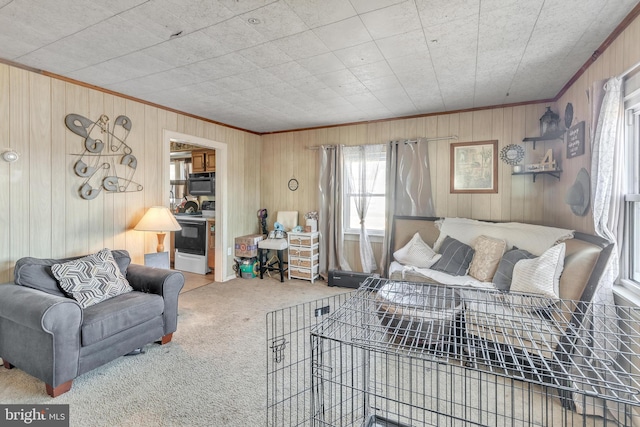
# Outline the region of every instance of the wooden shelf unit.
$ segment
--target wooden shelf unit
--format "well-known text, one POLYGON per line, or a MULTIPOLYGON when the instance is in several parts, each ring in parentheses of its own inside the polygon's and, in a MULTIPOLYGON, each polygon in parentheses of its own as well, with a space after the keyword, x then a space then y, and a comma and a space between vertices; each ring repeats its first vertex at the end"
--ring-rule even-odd
POLYGON ((564 139, 564 135, 566 132, 566 130, 560 130, 562 131, 558 131, 547 134, 545 136, 535 137, 527 137, 523 138, 523 142, 533 142, 533 150, 537 149, 536 148, 536 142, 541 141, 550 141, 558 139, 564 139))

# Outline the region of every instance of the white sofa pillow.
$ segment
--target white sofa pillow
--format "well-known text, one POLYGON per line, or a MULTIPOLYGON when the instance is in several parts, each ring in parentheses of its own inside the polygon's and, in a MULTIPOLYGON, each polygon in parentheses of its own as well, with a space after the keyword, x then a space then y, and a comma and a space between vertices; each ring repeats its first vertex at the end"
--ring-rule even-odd
POLYGON ((424 242, 418 232, 416 232, 410 241, 403 247, 394 252, 394 259, 401 264, 414 266, 422 268, 430 268, 434 263, 440 259, 441 255, 436 253, 435 251, 424 242))
POLYGON ((510 292, 517 292, 541 295, 554 301, 559 301, 559 279, 564 267, 564 260, 566 247, 565 243, 561 243, 550 248, 537 258, 529 259, 522 259, 515 264, 510 292))

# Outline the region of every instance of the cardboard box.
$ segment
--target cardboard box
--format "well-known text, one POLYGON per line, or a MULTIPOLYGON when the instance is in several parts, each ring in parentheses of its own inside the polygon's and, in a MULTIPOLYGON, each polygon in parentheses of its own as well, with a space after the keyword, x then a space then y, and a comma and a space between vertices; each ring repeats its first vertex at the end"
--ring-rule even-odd
POLYGON ((251 235, 241 236, 235 238, 235 257, 258 257, 258 242, 262 240, 264 236, 261 234, 255 234, 251 235))

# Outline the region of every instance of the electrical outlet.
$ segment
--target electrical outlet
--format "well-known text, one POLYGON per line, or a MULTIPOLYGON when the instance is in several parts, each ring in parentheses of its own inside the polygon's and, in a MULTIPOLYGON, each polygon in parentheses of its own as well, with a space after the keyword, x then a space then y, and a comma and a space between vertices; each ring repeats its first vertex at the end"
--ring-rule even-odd
POLYGON ((231 256, 232 252, 232 248, 230 246, 227 251, 227 255, 230 256, 231 256))

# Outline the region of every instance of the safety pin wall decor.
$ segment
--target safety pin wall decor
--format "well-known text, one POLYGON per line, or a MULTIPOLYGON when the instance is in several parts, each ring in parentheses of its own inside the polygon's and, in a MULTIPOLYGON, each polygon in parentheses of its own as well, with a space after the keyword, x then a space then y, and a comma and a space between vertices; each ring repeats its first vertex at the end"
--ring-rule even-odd
POLYGON ((137 167, 137 159, 132 153, 132 148, 125 142, 131 130, 132 125, 131 121, 127 116, 121 115, 117 117, 110 129, 108 116, 104 114, 95 122, 79 114, 68 114, 65 118, 65 124, 70 130, 84 139, 84 151, 79 154, 72 154, 80 157, 74 164, 74 171, 76 175, 85 179, 79 190, 80 195, 83 199, 90 200, 96 198, 103 189, 108 192, 137 192, 143 190, 143 185, 132 181, 137 167))

